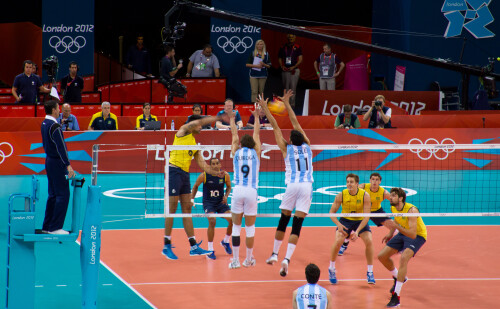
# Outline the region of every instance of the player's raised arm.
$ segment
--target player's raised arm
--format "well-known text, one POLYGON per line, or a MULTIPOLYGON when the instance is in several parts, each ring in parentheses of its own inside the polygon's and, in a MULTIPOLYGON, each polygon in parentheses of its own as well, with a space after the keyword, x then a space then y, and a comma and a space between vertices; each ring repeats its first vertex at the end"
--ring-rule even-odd
POLYGON ((222 120, 223 116, 208 116, 195 120, 191 121, 183 125, 179 128, 177 136, 181 137, 187 135, 191 133, 197 128, 199 127, 200 131, 205 125, 211 124, 216 121, 222 120))
POLYGON ((238 132, 235 121, 235 114, 231 111, 229 116, 230 120, 230 122, 229 120, 232 137, 231 150, 232 155, 234 156, 235 152, 238 150, 239 146, 239 139, 238 132))
POLYGON ((258 104, 255 104, 255 110, 251 112, 254 115, 255 119, 253 134, 253 138, 255 142, 255 146, 254 148, 257 153, 258 157, 260 158, 261 151, 260 132, 260 121, 258 113, 258 104))
POLYGON ((260 96, 259 94, 258 101, 260 107, 265 113, 267 118, 272 126, 276 141, 277 144, 281 151, 283 155, 283 157, 286 157, 286 151, 287 143, 285 139, 283 137, 281 130, 278 125, 276 120, 269 110, 268 105, 268 99, 264 100, 264 99, 261 94, 260 96))
POLYGON ((310 141, 305 133, 301 127, 297 119, 293 109, 290 104, 289 100, 293 95, 293 91, 291 90, 286 90, 283 96, 278 98, 283 101, 288 113, 289 117, 294 129, 302 133, 304 137, 305 142, 309 145, 310 145, 310 141))

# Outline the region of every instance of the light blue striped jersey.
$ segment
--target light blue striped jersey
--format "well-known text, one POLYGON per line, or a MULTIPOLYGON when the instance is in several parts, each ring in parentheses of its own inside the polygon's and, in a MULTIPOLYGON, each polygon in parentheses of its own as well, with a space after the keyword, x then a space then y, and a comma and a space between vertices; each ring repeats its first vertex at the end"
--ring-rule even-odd
POLYGON ((298 183, 307 182, 314 183, 313 175, 312 156, 312 152, 310 146, 306 143, 304 143, 300 146, 290 145, 292 144, 287 145, 287 153, 285 159, 285 184, 294 183, 298 183))
POLYGON ((316 284, 306 284, 306 285, 299 287, 297 291, 296 300, 298 309, 307 309, 311 308, 322 309, 326 309, 328 300, 327 301, 327 296, 326 289, 316 284))
POLYGON ((257 153, 254 149, 250 149, 246 147, 242 147, 236 151, 233 159, 234 175, 233 184, 241 186, 250 187, 256 189, 258 188, 258 178, 260 163, 257 153))

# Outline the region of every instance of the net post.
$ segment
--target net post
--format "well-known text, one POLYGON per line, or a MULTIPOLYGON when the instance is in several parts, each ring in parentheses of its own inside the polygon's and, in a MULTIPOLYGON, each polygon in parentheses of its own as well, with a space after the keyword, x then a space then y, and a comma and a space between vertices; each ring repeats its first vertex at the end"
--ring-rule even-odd
POLYGON ((165 167, 164 176, 165 174, 164 182, 165 186, 164 197, 164 215, 165 217, 170 214, 169 203, 169 180, 168 182, 169 176, 169 148, 170 147, 165 144, 165 151, 164 155, 165 161, 165 167))
POLYGON ((92 162, 91 181, 91 185, 96 186, 97 184, 97 180, 98 162, 98 158, 99 144, 95 144, 93 145, 92 156, 92 162))

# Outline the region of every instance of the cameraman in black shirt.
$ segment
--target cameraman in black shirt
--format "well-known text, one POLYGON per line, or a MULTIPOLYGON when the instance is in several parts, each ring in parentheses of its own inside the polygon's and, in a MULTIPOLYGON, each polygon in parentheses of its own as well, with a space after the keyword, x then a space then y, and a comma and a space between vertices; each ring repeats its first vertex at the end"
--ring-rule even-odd
POLYGON ((62 78, 61 83, 61 91, 63 91, 64 102, 71 103, 82 103, 81 92, 84 86, 84 81, 81 77, 76 74, 79 68, 77 63, 73 61, 69 65, 69 75, 62 78))

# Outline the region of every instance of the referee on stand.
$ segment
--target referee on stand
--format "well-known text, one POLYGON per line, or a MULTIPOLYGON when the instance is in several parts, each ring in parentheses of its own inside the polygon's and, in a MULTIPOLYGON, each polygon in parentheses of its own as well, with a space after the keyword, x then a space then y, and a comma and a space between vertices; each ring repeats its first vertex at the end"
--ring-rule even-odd
POLYGON ((66 147, 60 124, 56 120, 59 116, 59 105, 55 100, 51 100, 44 103, 46 116, 41 126, 41 130, 43 146, 46 156, 45 166, 48 180, 48 196, 44 221, 43 223, 42 232, 50 234, 56 234, 61 235, 70 233, 62 229, 66 215, 70 196, 69 183, 68 179, 72 178, 76 175, 70 164, 66 147))

